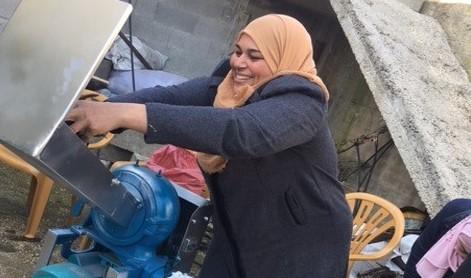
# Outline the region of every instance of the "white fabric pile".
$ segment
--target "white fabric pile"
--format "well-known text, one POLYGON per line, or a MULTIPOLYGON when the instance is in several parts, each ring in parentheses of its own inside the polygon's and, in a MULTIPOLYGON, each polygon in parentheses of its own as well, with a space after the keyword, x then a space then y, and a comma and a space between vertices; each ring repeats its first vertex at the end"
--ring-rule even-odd
MULTIPOLYGON (((114 70, 131 70, 131 60, 130 49, 126 43, 119 37, 118 37, 113 44, 109 52, 107 53, 106 58, 112 61, 114 70)), ((145 59, 150 65, 154 70, 162 70, 164 67, 168 57, 158 51, 153 49, 142 42, 137 37, 133 36, 132 41, 133 45, 145 59)), ((134 54, 134 63, 135 69, 144 69, 144 66, 134 54)), ((128 35, 125 36, 129 39, 128 35)))
POLYGON ((170 277, 167 278, 193 278, 193 277, 179 271, 177 272, 173 272, 170 277))
MULTIPOLYGON (((379 266, 384 266, 391 270, 401 274, 404 272, 395 264, 390 260, 393 258, 400 255, 404 263, 406 263, 410 254, 411 249, 414 243, 417 239, 419 235, 411 234, 412 235, 407 235, 402 238, 399 245, 393 251, 390 255, 381 260, 375 261, 359 261, 354 263, 348 278, 356 278, 360 274, 364 273, 379 266)), ((373 253, 381 250, 385 246, 387 242, 386 241, 376 242, 377 243, 368 244, 362 251, 363 254, 373 253)))
MULTIPOLYGON (((141 89, 153 87, 158 85, 164 87, 179 84, 187 80, 186 78, 175 74, 163 71, 157 70, 145 70, 141 69, 135 71, 135 83, 136 91, 141 89)), ((108 88, 113 94, 118 95, 129 93, 133 91, 132 80, 132 75, 131 71, 119 71, 113 70, 110 75, 108 88)))

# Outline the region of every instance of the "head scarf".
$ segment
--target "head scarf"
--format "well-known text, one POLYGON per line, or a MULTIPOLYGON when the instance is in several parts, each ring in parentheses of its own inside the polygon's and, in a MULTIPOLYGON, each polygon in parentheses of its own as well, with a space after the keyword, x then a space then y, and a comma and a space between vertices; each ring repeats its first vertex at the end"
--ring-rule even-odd
MULTIPOLYGON (((270 14, 258 18, 249 23, 238 35, 237 42, 243 34, 248 35, 255 43, 263 56, 266 63, 273 74, 268 78, 261 80, 256 84, 243 86, 236 91, 233 86, 232 69, 218 87, 214 103, 214 107, 223 108, 234 108, 242 106, 258 88, 273 79, 283 75, 295 74, 303 77, 320 87, 324 95, 326 101, 328 101, 329 95, 327 88, 317 73, 313 57, 313 50, 311 38, 303 25, 297 20, 289 16, 277 14, 270 14)), ((223 157, 209 154, 198 153, 197 158, 200 166, 206 173, 213 173, 221 171, 225 166, 227 162, 223 157)))

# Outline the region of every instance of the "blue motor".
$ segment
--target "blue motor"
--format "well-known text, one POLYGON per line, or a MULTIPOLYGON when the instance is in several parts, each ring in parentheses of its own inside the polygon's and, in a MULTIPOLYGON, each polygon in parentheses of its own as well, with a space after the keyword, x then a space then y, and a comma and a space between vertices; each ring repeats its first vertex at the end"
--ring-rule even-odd
POLYGON ((91 210, 91 215, 83 225, 74 226, 69 229, 58 229, 49 231, 45 239, 45 245, 40 258, 44 266, 33 274, 33 278, 66 277, 94 277, 163 278, 169 267, 168 257, 156 255, 156 250, 171 234, 178 222, 180 210, 179 200, 175 189, 169 182, 159 175, 147 169, 132 165, 128 165, 113 171, 113 184, 121 183, 138 202, 136 212, 131 219, 130 224, 124 227, 114 222, 95 208, 91 210), (47 265, 53 247, 58 244, 62 246, 62 256, 68 261, 60 264, 47 265), (75 251, 72 245, 81 236, 85 236, 93 242, 86 250, 75 251), (49 251, 47 246, 51 246, 49 251))

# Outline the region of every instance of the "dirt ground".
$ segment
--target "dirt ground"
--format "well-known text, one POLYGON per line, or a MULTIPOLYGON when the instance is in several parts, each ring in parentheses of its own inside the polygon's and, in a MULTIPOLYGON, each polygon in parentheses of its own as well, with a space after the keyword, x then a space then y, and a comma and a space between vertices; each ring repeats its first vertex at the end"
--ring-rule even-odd
POLYGON ((12 169, 0 163, 0 272, 0 277, 18 278, 23 277, 31 277, 33 271, 35 267, 41 248, 42 244, 41 240, 47 231, 48 228, 65 227, 66 219, 69 214, 70 200, 70 195, 62 186, 55 186, 51 195, 42 220, 38 234, 38 240, 34 241, 27 241, 22 238, 23 233, 25 229, 27 217, 25 205, 29 190, 30 177, 18 171, 12 169))

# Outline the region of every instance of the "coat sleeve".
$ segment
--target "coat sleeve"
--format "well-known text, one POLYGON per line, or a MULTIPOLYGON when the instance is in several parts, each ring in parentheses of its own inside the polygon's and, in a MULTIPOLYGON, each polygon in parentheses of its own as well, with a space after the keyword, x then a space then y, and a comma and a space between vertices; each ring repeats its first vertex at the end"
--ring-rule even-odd
POLYGON ((179 106, 157 103, 146 103, 149 127, 144 139, 149 143, 172 144, 182 147, 202 152, 221 155, 227 159, 238 158, 249 158, 262 157, 307 142, 314 137, 324 119, 326 112, 326 105, 319 90, 314 91, 310 90, 309 94, 294 92, 281 94, 254 102, 240 108, 232 109, 226 109, 209 107, 179 106))
POLYGON ((196 78, 181 84, 167 87, 158 86, 141 90, 133 93, 122 95, 110 98, 108 101, 112 102, 131 103, 162 103, 176 105, 207 106, 212 105, 215 95, 213 90, 209 89, 213 86, 217 86, 220 80, 215 80, 218 78, 196 78))

